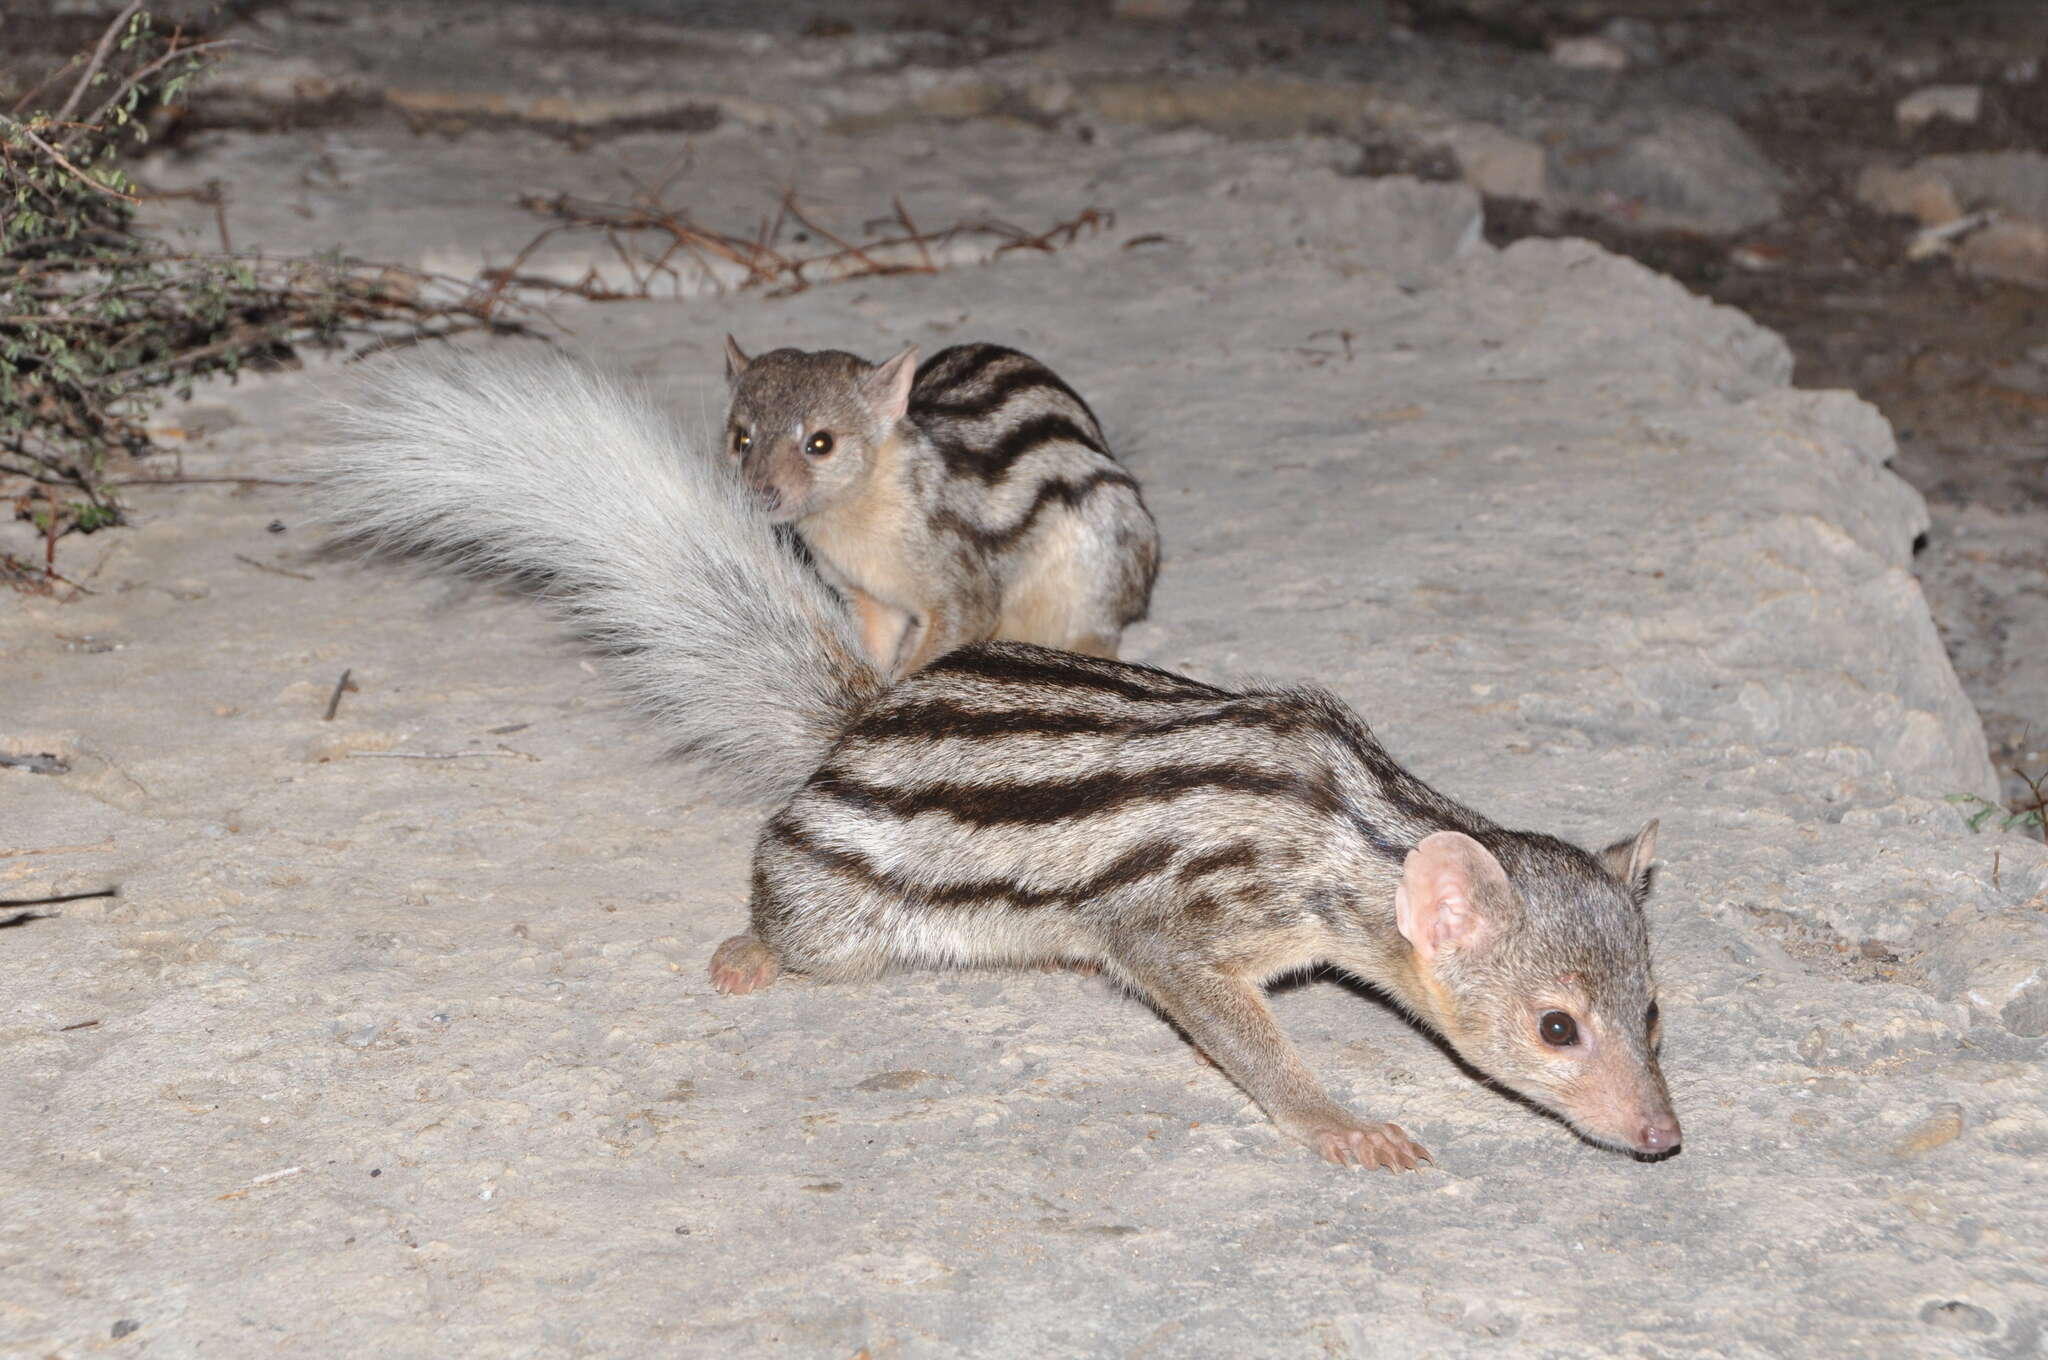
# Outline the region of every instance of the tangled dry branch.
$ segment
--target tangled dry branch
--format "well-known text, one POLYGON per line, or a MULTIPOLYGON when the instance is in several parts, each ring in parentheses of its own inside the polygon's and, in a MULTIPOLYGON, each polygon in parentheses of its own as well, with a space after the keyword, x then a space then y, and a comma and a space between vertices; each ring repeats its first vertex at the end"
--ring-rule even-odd
MULTIPOLYGON (((482 284, 342 258, 283 259, 178 251, 135 228, 132 209, 142 196, 119 162, 145 138, 151 111, 171 102, 226 42, 158 30, 133 2, 104 29, 94 46, 0 112, 0 472, 17 517, 32 520, 44 539, 41 579, 54 582, 57 539, 120 522, 121 510, 108 475, 110 457, 153 451, 148 415, 169 391, 186 392, 197 377, 287 359, 294 345, 338 343, 353 335, 386 345, 484 327, 500 331, 528 329, 519 309, 482 284), (62 84, 66 89, 54 106, 37 104, 62 84)), ((34 575, 28 564, 9 558, 0 573, 17 582, 34 575)))
POLYGON ((654 192, 644 192, 621 204, 560 195, 522 197, 523 208, 552 220, 507 267, 485 273, 497 285, 606 301, 687 296, 699 291, 762 288, 772 297, 798 292, 820 283, 886 275, 935 273, 944 266, 943 255, 956 244, 981 244, 988 259, 1016 250, 1049 252, 1113 225, 1114 214, 1092 207, 1036 233, 990 217, 964 220, 932 233, 919 228, 899 199, 893 202, 893 216, 869 225, 857 241, 826 226, 802 208, 792 191, 750 237, 707 228, 654 192), (622 284, 593 269, 570 281, 529 272, 528 263, 548 244, 570 233, 601 238, 624 280, 622 284))

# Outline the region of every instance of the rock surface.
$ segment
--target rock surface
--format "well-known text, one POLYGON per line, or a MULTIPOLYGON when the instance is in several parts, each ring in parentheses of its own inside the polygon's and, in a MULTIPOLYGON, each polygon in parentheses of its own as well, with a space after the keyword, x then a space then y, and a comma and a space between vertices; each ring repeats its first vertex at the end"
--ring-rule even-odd
MULTIPOLYGON (((702 132, 726 117, 751 126, 871 128, 881 124, 998 116, 1080 132, 1105 121, 1168 130, 1192 126, 1249 140, 1327 134, 1398 141, 1453 154, 1459 174, 1481 191, 1600 214, 1635 225, 1729 234, 1776 217, 1787 181, 1725 111, 1655 88, 1633 89, 1618 103, 1613 71, 1535 53, 1509 64, 1457 44, 1424 48, 1373 6, 1332 5, 1306 25, 1318 40, 1303 46, 1289 19, 1249 14, 1200 26, 1184 23, 1185 0, 1105 7, 1088 0, 1043 4, 978 23, 935 24, 916 7, 883 1, 859 25, 797 5, 749 7, 746 26, 708 22, 693 30, 621 7, 447 4, 428 11, 267 8, 245 21, 247 40, 294 53, 286 62, 251 64, 214 82, 214 96, 264 105, 297 88, 315 113, 340 90, 368 93, 433 131, 512 122, 559 130, 655 123, 702 132)), ((1626 44, 1609 35, 1564 40, 1564 54, 1601 53, 1594 65, 1630 61, 1626 44)))
MULTIPOLYGON (((703 965, 741 918, 755 810, 717 804, 617 708, 590 660, 521 597, 326 558, 304 493, 254 482, 136 489, 137 527, 68 548, 90 596, 0 601, 0 751, 61 754, 67 775, 0 768, 0 882, 9 901, 121 886, 0 930, 9 986, 0 1043, 0 1341, 34 1355, 147 1343, 163 1354, 1452 1355, 2026 1355, 2048 1327, 2038 1245, 2048 1198, 2039 958, 2048 855, 2021 837, 1968 834, 1949 796, 1995 791, 1981 736, 1907 565, 1927 511, 1889 471, 1890 429, 1852 396, 1791 391, 1785 347, 1751 322, 1582 242, 1476 247, 1468 189, 1338 175, 1339 147, 1104 128, 1092 144, 986 118, 847 134, 771 121, 614 138, 600 159, 518 126, 427 139, 390 125, 213 138, 180 173, 232 182, 236 239, 468 268, 508 257, 536 228, 509 203, 520 190, 592 191, 690 159, 680 190, 704 219, 743 228, 793 183, 833 221, 988 214, 1027 223, 1105 207, 1116 222, 1061 251, 770 296, 700 289, 687 301, 565 307, 572 347, 652 380, 687 425, 716 425, 721 337, 867 351, 992 337, 1039 352, 1090 397, 1163 524, 1168 565, 1132 655, 1207 677, 1313 676, 1353 702, 1418 774, 1497 817, 1595 843, 1664 818, 1653 922, 1683 1153, 1651 1165, 1599 1150, 1477 1084, 1389 1011, 1330 979, 1282 990, 1275 1008, 1340 1099, 1413 1130, 1440 1165, 1414 1176, 1348 1175, 1310 1160, 1142 1006, 1072 975, 922 974, 721 999, 703 965)), ((278 476, 331 374, 318 369, 206 389, 173 423, 215 431, 183 460, 187 476, 278 476)))

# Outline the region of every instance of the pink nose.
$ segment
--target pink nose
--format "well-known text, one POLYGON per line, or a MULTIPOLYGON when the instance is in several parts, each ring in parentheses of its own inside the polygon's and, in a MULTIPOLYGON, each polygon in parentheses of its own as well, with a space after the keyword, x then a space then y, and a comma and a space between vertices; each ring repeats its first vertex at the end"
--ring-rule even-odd
POLYGON ((1637 1132, 1634 1141, 1637 1151, 1648 1154, 1663 1153, 1679 1147, 1681 1140, 1681 1129, 1675 1117, 1667 1114, 1647 1118, 1637 1132))

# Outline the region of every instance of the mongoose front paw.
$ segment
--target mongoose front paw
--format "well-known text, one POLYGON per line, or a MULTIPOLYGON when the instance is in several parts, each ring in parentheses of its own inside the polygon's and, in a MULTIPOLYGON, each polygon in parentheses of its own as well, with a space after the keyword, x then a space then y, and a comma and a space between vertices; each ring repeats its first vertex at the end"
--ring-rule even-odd
POLYGON ((1355 1123, 1336 1127, 1327 1126, 1307 1131, 1305 1140, 1321 1156, 1335 1165, 1357 1167, 1384 1167, 1393 1171, 1415 1170, 1421 1161, 1433 1162, 1432 1154, 1412 1140, 1398 1125, 1390 1123, 1355 1123))
POLYGON ((714 988, 725 994, 745 994, 772 983, 781 971, 779 960, 764 943, 752 935, 743 934, 731 937, 722 943, 714 953, 709 969, 714 988))

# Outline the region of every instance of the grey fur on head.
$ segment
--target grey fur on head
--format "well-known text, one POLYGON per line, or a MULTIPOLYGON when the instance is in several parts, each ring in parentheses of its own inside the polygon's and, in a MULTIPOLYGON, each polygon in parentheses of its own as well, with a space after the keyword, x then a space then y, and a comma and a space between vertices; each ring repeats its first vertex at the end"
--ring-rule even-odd
POLYGON ((557 611, 610 654, 612 676, 674 746, 743 795, 780 800, 805 782, 856 710, 882 688, 844 611, 825 586, 790 553, 724 460, 703 456, 643 394, 559 356, 414 353, 376 364, 328 412, 328 436, 309 460, 320 515, 346 539, 374 550, 430 556, 474 573, 534 579, 557 611))

